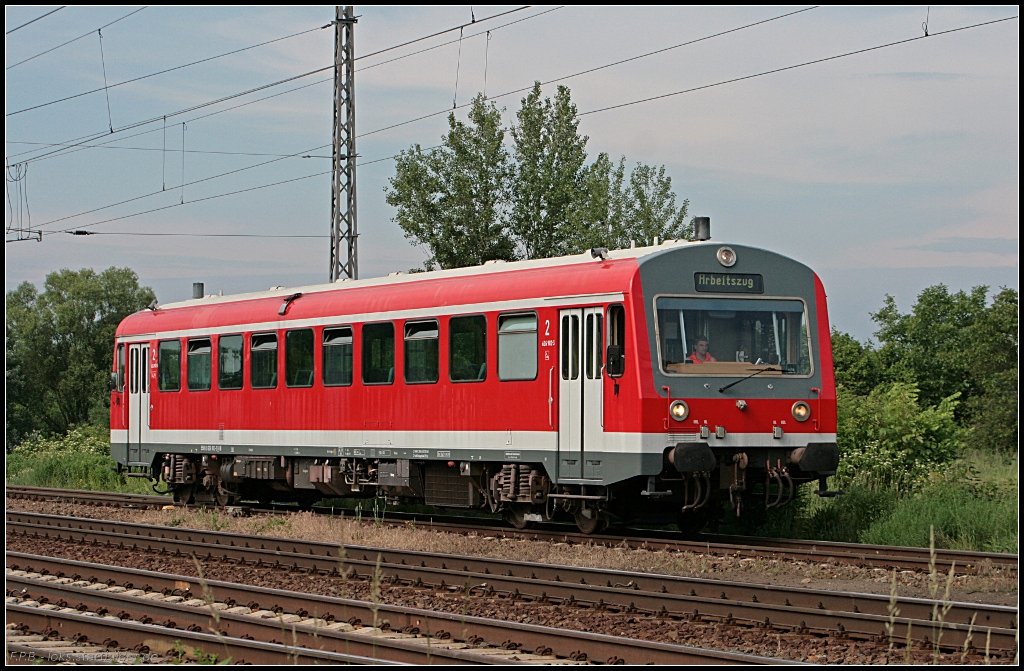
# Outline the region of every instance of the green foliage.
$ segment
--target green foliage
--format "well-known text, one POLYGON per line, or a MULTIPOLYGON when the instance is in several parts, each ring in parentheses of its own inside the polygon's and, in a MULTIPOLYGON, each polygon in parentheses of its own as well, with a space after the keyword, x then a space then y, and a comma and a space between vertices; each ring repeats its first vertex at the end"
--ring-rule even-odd
POLYGON ((135 479, 125 482, 116 472, 116 465, 110 455, 109 430, 93 426, 83 426, 74 428, 62 437, 33 436, 14 448, 6 457, 6 478, 8 483, 18 485, 103 491, 122 491, 140 493, 152 493, 148 480, 135 479))
POLYGON ((884 381, 884 371, 876 351, 868 344, 862 344, 848 334, 833 330, 831 338, 836 380, 836 384, 853 394, 865 396, 884 381))
POLYGON ((957 403, 956 395, 942 400, 935 407, 920 407, 918 389, 912 384, 899 382, 879 386, 866 396, 857 396, 842 389, 838 393, 838 441, 840 452, 840 465, 837 478, 840 488, 854 482, 878 490, 889 488, 899 491, 910 490, 935 468, 954 459, 960 451, 962 431, 955 422, 954 413, 957 403))
POLYGON ((919 387, 923 405, 933 405, 957 393, 961 400, 956 419, 964 426, 975 427, 975 439, 995 448, 1010 451, 1017 446, 1017 419, 1018 300, 1016 291, 1004 288, 994 299, 991 306, 987 306, 988 287, 982 286, 952 294, 941 284, 922 290, 910 314, 901 314, 891 296, 887 296, 883 308, 872 316, 879 325, 879 358, 890 379, 914 383, 919 387))
POLYGON ((449 268, 478 264, 494 259, 513 260, 514 244, 505 223, 511 163, 503 143, 505 131, 501 128, 501 112, 480 94, 472 101, 468 124, 456 120, 454 114, 449 114, 449 130, 441 147, 425 152, 418 145, 401 153, 396 161, 396 172, 386 192, 386 201, 396 209, 396 221, 410 240, 427 248, 431 255, 427 267, 449 268))
POLYGON ((1019 386, 1018 353, 1019 308, 1017 291, 1004 289, 995 296, 992 304, 979 318, 973 329, 973 347, 971 372, 977 393, 965 400, 966 422, 972 431, 971 444, 980 447, 993 447, 1007 454, 1013 453, 1019 445, 1018 420, 1018 390, 1019 386))
POLYGON ((862 533, 896 506, 902 497, 894 488, 870 487, 858 482, 845 487, 841 496, 823 500, 814 495, 801 518, 801 537, 836 542, 858 542, 862 533))
POLYGON ((926 485, 913 496, 902 499, 892 509, 859 535, 859 541, 864 543, 924 547, 929 545, 930 533, 933 528, 935 546, 941 548, 1018 553, 1018 515, 1016 491, 998 487, 989 481, 983 481, 973 474, 968 464, 962 462, 958 467, 941 473, 933 473, 926 485))
POLYGON ((638 163, 631 174, 624 199, 625 209, 619 230, 612 232, 616 236, 614 246, 620 248, 628 247, 631 241, 643 244, 653 244, 654 239, 690 239, 693 233, 692 225, 687 222, 688 200, 684 200, 677 208, 670 177, 666 174, 665 166, 657 168, 638 163))
POLYGON ((574 212, 581 205, 579 194, 585 171, 587 137, 578 135, 579 121, 567 87, 559 86, 554 100, 541 98, 540 82, 536 82, 528 96, 523 99, 516 126, 511 129, 515 143, 515 177, 511 185, 510 229, 521 245, 523 258, 531 259, 563 255, 577 251, 573 224, 577 219, 574 212))
POLYGON ((828 499, 806 496, 807 505, 799 507, 786 535, 821 540, 904 546, 929 547, 931 528, 935 530, 936 547, 979 551, 1018 552, 1018 473, 1016 457, 1008 458, 988 450, 972 450, 955 461, 937 466, 918 478, 917 487, 912 491, 881 485, 863 477, 846 482, 842 496, 828 499))
POLYGON ((450 130, 440 147, 425 152, 417 145, 402 153, 396 161, 396 173, 385 190, 387 202, 396 208, 395 220, 413 243, 424 245, 431 255, 426 267, 451 268, 478 264, 491 259, 530 259, 577 253, 598 245, 613 248, 628 247, 631 240, 644 245, 654 238, 689 238, 693 231, 687 220, 688 200, 678 206, 666 169, 637 164, 627 182, 623 158, 616 166, 602 152, 589 168, 586 164, 587 137, 578 134, 579 119, 568 88, 559 86, 554 99, 542 99, 539 82, 522 101, 515 125, 509 130, 513 140, 511 156, 502 144, 506 132, 501 126, 501 113, 481 95, 474 99, 467 124, 449 116, 450 130))
POLYGON ((91 269, 58 271, 47 276, 42 294, 30 283, 23 283, 6 295, 7 446, 19 443, 32 434, 62 435, 72 426, 89 422, 106 424, 107 382, 112 365, 114 333, 119 322, 127 315, 144 308, 155 298, 152 290, 138 287, 137 275, 129 269, 112 267, 98 274, 91 269))

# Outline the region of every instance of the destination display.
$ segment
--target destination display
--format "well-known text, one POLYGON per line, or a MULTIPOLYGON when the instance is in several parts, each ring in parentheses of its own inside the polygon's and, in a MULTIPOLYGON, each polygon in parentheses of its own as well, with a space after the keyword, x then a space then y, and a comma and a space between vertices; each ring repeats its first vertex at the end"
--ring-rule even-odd
POLYGON ((695 290, 703 292, 730 293, 743 293, 760 294, 764 293, 763 275, 757 274, 739 274, 704 272, 695 272, 694 277, 695 290))

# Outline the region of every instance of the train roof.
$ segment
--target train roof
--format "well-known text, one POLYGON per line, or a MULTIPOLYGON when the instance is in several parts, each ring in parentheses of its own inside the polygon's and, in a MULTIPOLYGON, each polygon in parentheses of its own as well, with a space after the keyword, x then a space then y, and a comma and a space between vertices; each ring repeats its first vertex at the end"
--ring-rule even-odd
POLYGON ((117 330, 118 337, 170 331, 195 332, 244 324, 270 327, 274 324, 301 322, 310 323, 334 315, 357 321, 364 319, 382 319, 384 314, 402 318, 444 313, 444 307, 465 306, 470 310, 512 310, 539 299, 567 297, 604 297, 610 300, 620 299, 633 289, 642 262, 671 251, 692 247, 723 244, 717 241, 668 240, 658 245, 606 251, 599 255, 594 250, 575 255, 515 262, 491 261, 478 266, 418 273, 396 273, 383 277, 292 287, 273 287, 265 291, 231 295, 211 295, 164 305, 130 315, 123 320, 117 330))
MULTIPOLYGON (((395 272, 385 276, 358 280, 342 279, 333 282, 292 287, 274 286, 265 291, 227 295, 211 295, 162 305, 161 309, 169 309, 210 304, 211 302, 249 300, 271 297, 278 297, 283 294, 300 293, 304 294, 369 287, 377 287, 452 278, 474 278, 518 271, 595 264, 597 259, 591 250, 579 254, 521 261, 488 261, 481 265, 442 270, 418 272, 395 272)), ((658 245, 606 251, 608 261, 637 260, 668 249, 703 244, 684 240, 667 240, 658 245)))

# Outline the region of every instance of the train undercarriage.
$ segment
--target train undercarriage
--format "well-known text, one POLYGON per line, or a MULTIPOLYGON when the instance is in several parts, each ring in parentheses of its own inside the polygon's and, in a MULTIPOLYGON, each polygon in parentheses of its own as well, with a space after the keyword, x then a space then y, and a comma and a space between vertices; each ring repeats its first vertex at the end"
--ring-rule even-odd
POLYGON ((164 454, 151 476, 165 482, 176 503, 226 507, 244 502, 296 501, 306 506, 326 498, 386 498, 389 504, 416 503, 438 508, 479 510, 501 515, 507 523, 520 530, 532 522, 572 519, 582 533, 596 533, 619 524, 643 522, 676 525, 685 532, 696 533, 725 509, 737 517, 782 507, 792 500, 800 484, 818 479, 818 495, 833 496, 825 484, 837 461, 833 445, 813 446, 776 454, 762 450, 753 460, 748 452, 714 454, 706 445, 680 445, 666 450, 663 470, 659 475, 639 476, 609 486, 556 484, 539 464, 306 457, 164 454))

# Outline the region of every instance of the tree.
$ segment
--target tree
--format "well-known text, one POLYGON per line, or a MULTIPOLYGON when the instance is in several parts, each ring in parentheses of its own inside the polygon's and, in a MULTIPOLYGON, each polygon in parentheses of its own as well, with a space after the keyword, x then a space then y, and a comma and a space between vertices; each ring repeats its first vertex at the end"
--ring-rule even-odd
POLYGON ((836 383, 855 395, 865 396, 885 381, 885 375, 877 353, 869 344, 861 344, 849 334, 833 330, 831 337, 836 383))
POLYGON ((891 296, 887 296, 883 308, 872 316, 880 327, 876 335, 880 342, 879 359, 892 380, 915 384, 920 390, 921 405, 936 406, 942 399, 957 395, 960 400, 956 417, 961 425, 975 428, 973 439, 982 446, 997 446, 1003 449, 1016 448, 1018 367, 1017 291, 1004 289, 996 296, 991 306, 987 305, 988 286, 978 286, 967 292, 961 291, 951 294, 945 285, 939 284, 922 290, 910 314, 901 314, 891 296))
POLYGON ((528 259, 564 255, 576 251, 574 242, 578 235, 575 225, 580 219, 574 214, 583 204, 581 188, 584 179, 587 137, 578 134, 579 121, 567 87, 559 86, 553 101, 549 98, 542 101, 540 83, 536 82, 532 90, 523 100, 518 116, 518 125, 513 128, 515 163, 515 177, 511 187, 512 202, 509 228, 522 249, 522 257, 528 259))
POLYGON ((630 176, 625 198, 625 210, 620 229, 617 233, 616 247, 627 247, 633 240, 640 244, 653 244, 654 239, 691 239, 693 232, 692 224, 687 221, 688 199, 677 208, 671 182, 664 166, 657 168, 638 163, 630 176))
POLYGON ((24 282, 6 295, 7 421, 7 444, 15 444, 34 432, 44 435, 63 434, 72 426, 91 422, 100 425, 106 424, 107 382, 111 368, 116 327, 125 316, 144 308, 156 297, 150 288, 139 288, 137 276, 129 269, 111 267, 99 274, 90 269, 75 271, 65 269, 48 275, 41 294, 32 283, 24 282))
POLYGON ((426 267, 450 268, 479 264, 492 259, 514 260, 514 245, 505 224, 504 211, 507 206, 511 164, 503 143, 505 131, 501 128, 501 112, 481 94, 472 100, 468 124, 456 120, 453 112, 449 117, 449 130, 441 147, 424 152, 419 145, 401 153, 396 162, 396 173, 385 190, 387 202, 397 209, 396 220, 409 239, 426 246, 430 254, 426 267))
POLYGON ((401 153, 396 162, 396 174, 385 189, 387 202, 396 208, 395 220, 410 240, 429 249, 427 269, 469 266, 495 259, 539 258, 583 252, 591 247, 628 248, 632 240, 643 245, 655 238, 692 238, 692 224, 687 223, 688 200, 678 206, 664 167, 654 168, 639 163, 625 183, 625 158, 615 164, 602 152, 590 166, 585 165, 587 137, 578 133, 579 120, 568 87, 559 87, 554 98, 542 99, 539 82, 523 100, 512 133, 513 143, 511 156, 502 144, 505 133, 500 123, 501 113, 480 94, 472 101, 467 124, 449 116, 450 129, 439 148, 425 151, 417 145, 401 153))
POLYGON ((1018 448, 1018 407, 1019 385, 1018 360, 1019 308, 1017 291, 1003 287, 994 298, 990 307, 981 314, 971 331, 973 345, 971 373, 977 393, 966 401, 966 414, 972 433, 972 442, 981 446, 989 445, 1006 452, 1012 452, 1018 448))
POLYGON ((625 159, 621 158, 617 164, 613 164, 606 153, 602 152, 592 164, 585 169, 580 190, 581 202, 573 213, 575 218, 573 228, 579 232, 578 247, 572 251, 579 252, 596 247, 616 248, 628 246, 628 242, 624 245, 620 244, 620 232, 625 229, 626 206, 625 202, 626 194, 623 186, 625 175, 625 159))

